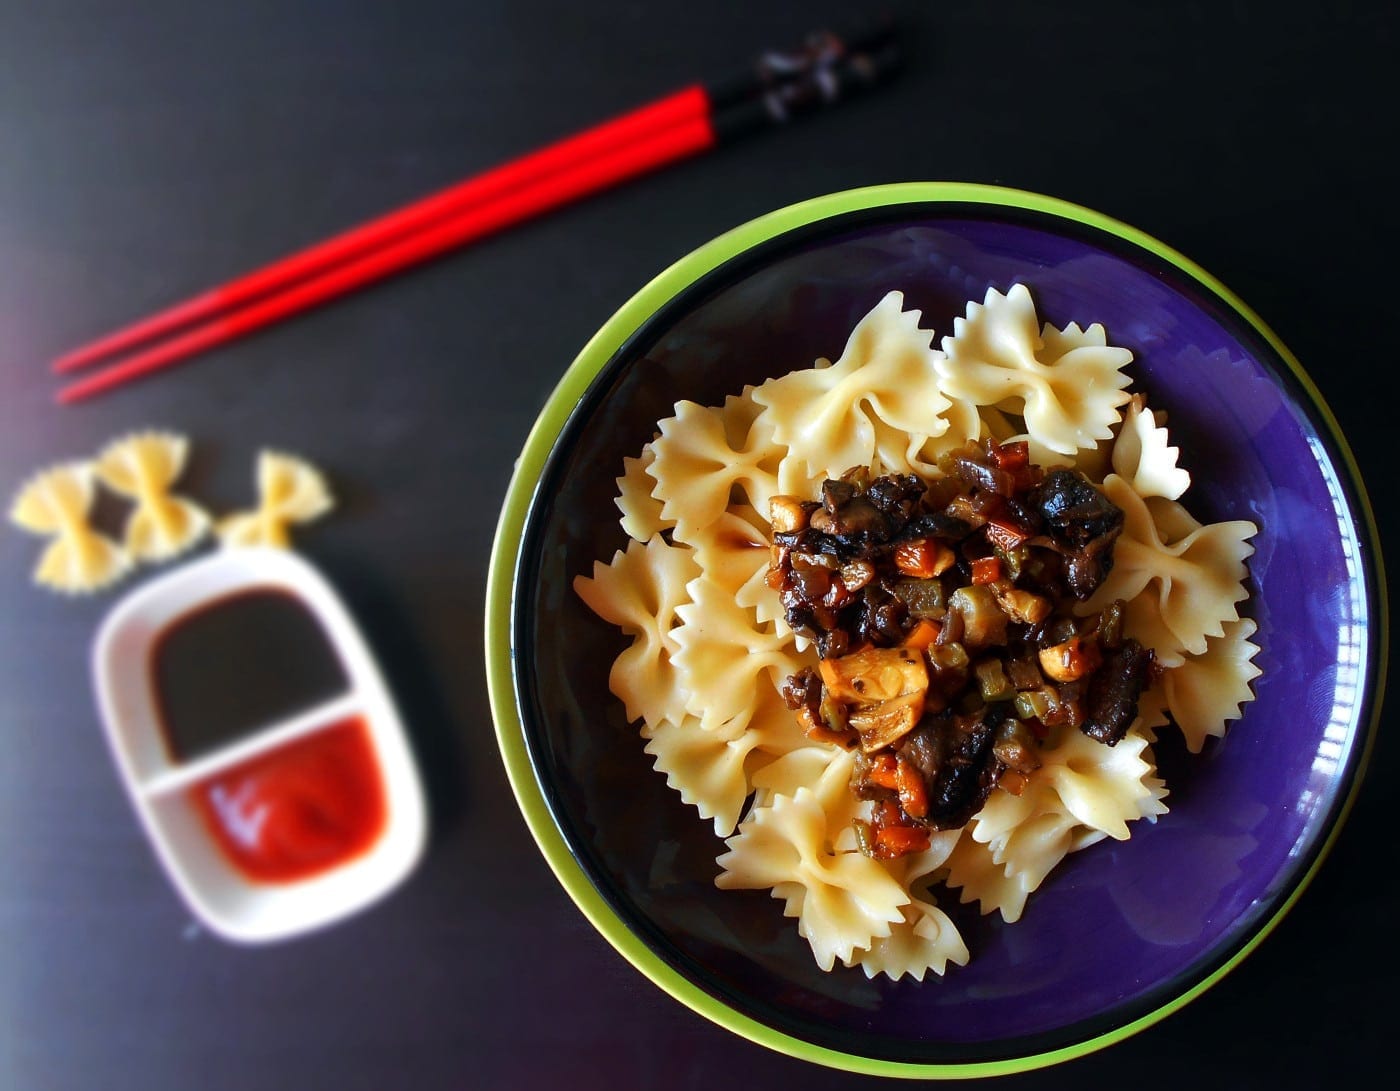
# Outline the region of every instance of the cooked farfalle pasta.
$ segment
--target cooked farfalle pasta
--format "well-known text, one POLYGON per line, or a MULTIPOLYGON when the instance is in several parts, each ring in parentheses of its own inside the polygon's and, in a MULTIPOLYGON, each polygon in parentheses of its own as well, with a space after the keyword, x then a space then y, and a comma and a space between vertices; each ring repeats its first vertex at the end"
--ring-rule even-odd
POLYGON ((1146 736, 1135 729, 1114 747, 1103 746, 1074 729, 1066 729, 1041 751, 1041 768, 1030 774, 1019 795, 996 791, 967 828, 971 840, 986 847, 991 865, 1000 868, 1006 882, 985 880, 990 864, 969 848, 950 862, 950 885, 964 888, 965 900, 979 899, 983 913, 999 911, 1009 923, 1019 919, 1026 899, 1066 855, 1105 837, 1127 840, 1129 822, 1166 813, 1164 786, 1153 776, 1155 768, 1146 736))
POLYGON ((171 494, 172 487, 183 471, 188 451, 188 442, 185 437, 167 432, 149 431, 128 436, 111 443, 98 455, 96 472, 103 485, 136 503, 125 524, 125 547, 135 560, 150 562, 166 561, 195 546, 210 528, 210 517, 203 509, 187 499, 171 494))
POLYGON ((675 525, 677 536, 686 541, 727 510, 733 488, 743 488, 751 505, 765 511, 770 498, 779 492, 776 462, 781 454, 759 428, 751 428, 752 441, 730 445, 725 410, 700 406, 693 402, 679 402, 675 407, 675 415, 659 423, 660 434, 651 444, 654 456, 647 471, 656 483, 651 495, 662 502, 661 518, 675 525))
POLYGON ((1257 632, 1257 624, 1247 617, 1225 624, 1223 636, 1208 639, 1205 652, 1188 658, 1180 665, 1166 672, 1163 682, 1165 700, 1174 721, 1180 728, 1191 751, 1198 754, 1203 748, 1206 738, 1224 736, 1228 722, 1240 716, 1242 705, 1253 698, 1249 683, 1263 672, 1252 662, 1260 648, 1249 639, 1257 632))
POLYGON ((854 838, 847 839, 853 819, 864 815, 868 809, 866 802, 857 800, 846 790, 853 765, 853 754, 838 748, 814 744, 803 736, 801 745, 790 750, 754 776, 753 781, 759 805, 770 802, 777 796, 795 796, 798 788, 809 788, 826 814, 829 828, 833 831, 833 848, 839 852, 856 846, 854 838))
POLYGON ((675 609, 681 623, 671 632, 678 649, 672 658, 686 696, 686 709, 709 730, 733 730, 750 720, 763 690, 801 668, 803 663, 788 637, 759 625, 752 611, 741 607, 719 583, 701 576, 686 586, 691 600, 675 609))
MULTIPOLYGON (((951 425, 941 414, 953 406, 940 388, 936 365, 941 354, 931 348, 933 331, 920 328, 920 311, 903 311, 903 294, 896 291, 888 293, 855 327, 839 360, 771 379, 753 393, 754 400, 766 408, 776 440, 817 479, 837 475, 853 465, 877 466, 886 471, 931 470, 919 455, 929 441, 948 432, 951 425)), ((976 436, 976 415, 962 414, 954 444, 976 436)))
POLYGON ((1237 520, 1204 525, 1195 522, 1181 505, 1168 501, 1151 508, 1123 477, 1112 473, 1102 482, 1105 495, 1124 512, 1124 529, 1114 546, 1114 566, 1101 586, 1082 608, 1086 614, 1119 598, 1127 601, 1127 632, 1155 651, 1163 666, 1179 666, 1187 652, 1196 656, 1206 651, 1206 638, 1223 636, 1223 624, 1238 619, 1238 604, 1247 598, 1245 561, 1255 552, 1249 540, 1258 530, 1251 521, 1237 520), (1166 513, 1166 532, 1153 515, 1154 511, 1166 513))
POLYGON ((657 484, 647 471, 656 455, 649 443, 642 448, 642 454, 635 458, 625 458, 623 462, 624 472, 616 481, 619 491, 614 501, 621 514, 621 526, 634 541, 645 542, 654 535, 673 528, 675 523, 662 516, 662 503, 650 494, 657 484))
POLYGON ((765 614, 758 617, 759 622, 774 621, 773 599, 764 582, 770 554, 767 524, 753 509, 746 507, 736 510, 732 507, 694 535, 695 557, 701 571, 717 588, 733 597, 738 606, 746 608, 764 608, 765 614))
POLYGON ((965 942, 953 921, 933 902, 911 894, 911 901, 902 908, 903 920, 892 925, 889 936, 873 938, 869 948, 856 950, 851 958, 842 960, 847 967, 860 966, 869 979, 883 973, 894 981, 907 974, 920 982, 930 970, 941 977, 949 964, 966 965, 970 956, 965 942))
POLYGON ((10 509, 12 523, 32 533, 53 538, 40 557, 33 574, 36 583, 67 594, 82 594, 102 589, 125 575, 133 563, 130 554, 113 540, 95 530, 87 521, 96 495, 96 474, 91 462, 72 462, 57 465, 36 474, 21 488, 10 509))
POLYGON ((912 897, 880 862, 857 851, 834 851, 831 842, 841 827, 834 827, 815 790, 800 786, 794 796, 775 794, 767 804, 753 808, 717 861, 721 870, 715 882, 723 889, 769 889, 785 901, 784 914, 798 919, 798 932, 809 942, 818 965, 829 971, 837 958, 850 961, 858 949, 868 948, 876 938, 889 937, 893 925, 904 923, 903 908, 912 897))
POLYGON ((668 785, 677 791, 685 803, 695 807, 702 818, 713 820, 717 836, 724 837, 733 832, 761 771, 794 750, 811 748, 775 690, 762 693, 749 723, 731 738, 722 732, 704 730, 697 717, 686 716, 676 723, 664 721, 653 729, 644 751, 654 758, 654 767, 666 776, 668 785))
POLYGON ((654 768, 665 776, 668 786, 675 790, 686 804, 695 807, 700 817, 713 821, 717 836, 724 837, 733 832, 749 796, 753 761, 763 755, 754 748, 755 737, 744 731, 737 739, 726 739, 722 733, 703 730, 696 717, 685 716, 679 723, 664 721, 652 729, 644 751, 654 759, 654 768))
POLYGON ((868 814, 868 805, 853 800, 846 786, 850 773, 849 755, 840 749, 814 743, 802 734, 797 744, 756 771, 752 778, 754 808, 766 805, 779 795, 794 796, 800 787, 811 788, 827 814, 830 827, 837 832, 832 845, 833 851, 844 852, 858 847, 852 822, 868 814))
POLYGON ((1005 866, 996 862, 989 846, 975 840, 968 827, 964 827, 944 866, 946 887, 958 894, 963 903, 976 903, 984 916, 998 911, 1009 924, 1019 920, 1030 892, 1029 877, 1024 873, 1013 876, 1008 874, 1005 866))
POLYGON ((1102 325, 1043 325, 1027 287, 1019 284, 970 304, 938 349, 918 310, 905 310, 903 293, 891 291, 856 325, 839 359, 782 375, 709 407, 680 401, 617 478, 616 502, 628 543, 611 561, 575 578, 575 590, 594 612, 629 636, 608 679, 660 774, 726 841, 715 884, 725 889, 768 889, 796 922, 818 965, 921 980, 967 962, 971 953, 938 898, 954 897, 1014 921, 1063 857, 1167 813, 1167 791, 1151 752, 1158 730, 1175 723, 1194 752, 1223 731, 1253 694, 1256 624, 1239 614, 1256 527, 1244 521, 1200 525, 1181 502, 1191 482, 1160 418, 1127 389, 1130 351, 1110 345, 1102 325), (862 853, 874 805, 850 792, 854 753, 805 736, 777 689, 787 676, 816 661, 816 651, 791 631, 769 576, 768 500, 777 493, 815 497, 823 479, 853 467, 936 477, 940 454, 989 435, 1004 443, 1023 438, 1038 465, 1075 467, 1125 513, 1111 572, 1082 610, 1087 615, 1124 598, 1123 631, 1154 650, 1165 671, 1137 701, 1137 720, 1117 744, 1107 745, 1065 726, 1039 743, 1039 765, 1010 790, 996 790, 965 826, 932 834, 927 850, 889 860, 862 853))
POLYGON ((659 533, 644 543, 632 541, 606 565, 595 561, 592 577, 576 577, 573 588, 595 613, 633 637, 632 645, 615 660, 609 678, 610 690, 624 702, 628 719, 654 731, 664 722, 679 724, 686 716, 686 694, 672 661, 678 649, 672 634, 677 608, 688 600, 687 584, 700 574, 692 550, 668 543, 659 533))
POLYGON ((305 460, 281 452, 264 451, 259 454, 256 472, 259 501, 257 509, 234 514, 219 521, 215 528, 223 544, 232 547, 267 546, 279 548, 290 548, 290 526, 317 519, 330 511, 335 503, 321 472, 305 460))
POLYGON ((860 966, 869 979, 882 973, 895 981, 906 974, 921 982, 929 971, 942 976, 949 964, 966 965, 971 955, 956 925, 928 892, 926 879, 945 865, 960 836, 960 831, 947 831, 933 836, 930 850, 896 860, 884 864, 910 893, 911 901, 902 908, 903 920, 892 925, 889 936, 874 938, 868 948, 856 950, 851 958, 842 962, 849 967, 860 966))
POLYGON ((1167 428, 1159 425, 1139 394, 1132 398, 1125 409, 1122 424, 1112 448, 1112 470, 1129 483, 1134 491, 1143 498, 1160 497, 1175 501, 1190 487, 1190 474, 1178 466, 1179 449, 1169 445, 1167 428))
POLYGON ((1094 325, 1083 331, 1074 323, 1059 331, 1047 324, 1042 330, 1031 295, 1024 285, 1016 284, 1006 295, 990 288, 982 304, 969 303, 966 316, 955 320, 953 336, 943 338, 943 357, 936 363, 944 392, 952 399, 980 406, 1013 407, 1024 417, 1028 433, 1046 448, 1069 455, 1111 437, 1120 406, 1130 398, 1124 390, 1130 380, 1121 370, 1133 357, 1126 349, 1108 346, 1103 326, 1094 325))
MULTIPOLYGON (((1129 838, 1128 822, 1166 812, 1145 780, 1156 770, 1145 736, 1132 732, 1113 747, 1098 744, 1080 731, 1062 728, 1060 739, 1043 748, 1041 768, 1028 775, 1031 788, 1043 786, 1052 791, 1065 811, 1082 825, 1119 841, 1129 838)), ((974 836, 981 837, 986 815, 975 823, 974 836)), ((1000 834, 986 830, 989 842, 995 842, 1000 834)), ((1003 791, 1002 796, 1017 798, 1003 791)))

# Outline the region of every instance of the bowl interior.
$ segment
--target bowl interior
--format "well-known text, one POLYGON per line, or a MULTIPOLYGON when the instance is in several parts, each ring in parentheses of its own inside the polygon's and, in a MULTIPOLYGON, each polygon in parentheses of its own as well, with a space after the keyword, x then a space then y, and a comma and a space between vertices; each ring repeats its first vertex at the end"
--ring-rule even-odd
POLYGON ((1161 1009, 1228 962, 1266 927, 1315 862, 1361 765, 1374 652, 1374 577, 1364 569, 1370 540, 1356 513, 1364 510, 1322 408, 1254 325, 1176 263, 1107 231, 1040 211, 963 203, 904 204, 845 214, 779 235, 723 263, 658 309, 604 366, 558 437, 531 504, 516 572, 512 622, 516 693, 528 752, 547 804, 570 851, 617 915, 672 969, 742 1015, 789 1036, 853 1056, 922 1064, 977 1061, 1046 1052, 1088 1040, 1161 1009), (1202 522, 1247 517, 1259 525, 1246 613, 1259 624, 1257 698, 1225 737, 1190 756, 1169 727, 1157 748, 1172 811, 1154 826, 1138 822, 1128 843, 1103 842, 1069 858, 1030 899, 1022 920, 1011 926, 939 899, 964 931, 973 960, 927 982, 868 980, 859 969, 822 973, 779 902, 763 892, 723 892, 712 886, 721 842, 655 771, 607 686, 608 669, 625 642, 575 597, 570 582, 625 544, 612 501, 623 457, 636 454, 679 398, 715 405, 744 386, 840 353, 851 328, 889 289, 900 289, 941 337, 971 301, 1020 281, 1030 286, 1043 321, 1105 324, 1111 342, 1132 349, 1135 385, 1169 413, 1172 435, 1195 482, 1184 500, 1202 522))

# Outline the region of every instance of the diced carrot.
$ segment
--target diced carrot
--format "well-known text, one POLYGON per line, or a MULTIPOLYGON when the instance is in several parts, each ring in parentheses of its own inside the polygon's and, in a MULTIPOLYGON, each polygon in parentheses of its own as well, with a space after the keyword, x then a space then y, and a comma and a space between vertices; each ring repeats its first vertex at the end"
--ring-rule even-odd
POLYGON ((901 757, 896 762, 897 770, 896 781, 900 804, 905 813, 912 818, 924 818, 928 812, 928 799, 926 785, 918 769, 909 761, 901 757))
POLYGON ((985 531, 988 540, 994 547, 1004 550, 1013 550, 1032 536, 1022 527, 1008 518, 990 518, 986 524, 985 531))
POLYGON ((921 827, 899 826, 891 826, 880 829, 876 835, 876 845, 877 853, 880 857, 889 859, 928 849, 930 844, 930 836, 928 830, 921 827))
POLYGON ((866 777, 867 782, 890 790, 898 791, 898 764, 895 757, 892 753, 883 753, 873 759, 870 770, 866 777))
POLYGON ((993 583, 1002 578, 1002 563, 999 557, 992 556, 974 559, 971 563, 972 585, 984 585, 993 583))
POLYGON ((893 557, 896 568, 903 573, 916 578, 927 579, 940 575, 955 563, 956 557, 947 546, 931 539, 921 538, 899 543, 896 547, 893 557))
POLYGON ((993 462, 998 468, 1008 472, 1013 472, 1027 465, 1029 461, 1029 446, 1027 441, 1017 441, 1005 444, 998 444, 993 440, 990 444, 989 454, 993 462))
POLYGON ((904 646, 922 651, 932 645, 937 638, 941 630, 941 624, 931 619, 926 618, 920 620, 904 639, 904 646))

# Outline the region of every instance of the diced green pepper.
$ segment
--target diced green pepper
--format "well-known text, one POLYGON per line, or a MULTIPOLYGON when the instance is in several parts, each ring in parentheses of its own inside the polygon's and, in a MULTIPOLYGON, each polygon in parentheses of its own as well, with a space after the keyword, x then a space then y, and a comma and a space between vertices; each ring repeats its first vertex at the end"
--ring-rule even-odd
POLYGON ((904 602, 912 616, 919 618, 942 618, 946 612, 944 589, 940 580, 936 578, 922 579, 911 578, 899 580, 895 585, 893 593, 904 602))
POLYGON ((1017 718, 1022 720, 1037 719, 1043 720, 1054 710, 1058 703, 1053 694, 1047 688, 1017 693, 1014 698, 1014 707, 1017 718))
POLYGON ((1008 618, 999 606, 991 588, 984 585, 972 585, 959 588, 953 593, 948 602, 949 609, 958 611, 962 618, 964 626, 963 642, 970 647, 984 647, 996 644, 1005 644, 1008 618))
POLYGON ((951 642, 947 644, 933 644, 926 651, 931 668, 936 672, 965 670, 969 664, 969 658, 965 649, 961 643, 951 642))
POLYGON ((1016 696, 1016 692, 1009 679, 1000 660, 993 658, 981 660, 975 665, 974 670, 983 699, 988 702, 1009 700, 1016 696))

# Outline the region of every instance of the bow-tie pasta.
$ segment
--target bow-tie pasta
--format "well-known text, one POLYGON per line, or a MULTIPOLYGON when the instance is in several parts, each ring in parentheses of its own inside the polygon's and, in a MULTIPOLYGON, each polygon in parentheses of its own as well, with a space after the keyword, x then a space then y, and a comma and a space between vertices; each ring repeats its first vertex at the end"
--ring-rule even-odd
POLYGON ((779 616, 767 591, 765 580, 770 554, 768 524, 750 507, 732 507, 694 536, 696 559, 704 576, 723 592, 732 596, 739 607, 760 609, 759 623, 773 622, 779 616))
POLYGON ((650 494, 657 484, 648 471, 655 458, 655 452, 651 445, 643 446, 641 456, 623 459, 623 474, 615 480, 619 490, 614 501, 622 515, 621 524, 625 532, 637 542, 645 542, 655 535, 674 528, 674 521, 665 519, 662 514, 662 503, 650 494))
POLYGON ((145 432, 114 441, 101 452, 96 462, 96 473, 104 485, 135 503, 125 527, 125 547, 136 560, 151 562, 168 560, 196 545, 209 529, 210 519, 205 511, 187 499, 172 495, 171 489, 183 471, 189 444, 184 437, 165 432, 145 432))
POLYGON ((290 526, 318 519, 330 511, 335 504, 322 473, 305 460, 281 452, 264 451, 259 454, 256 473, 260 504, 256 509, 226 517, 217 524, 216 530, 224 546, 239 547, 264 546, 279 548, 291 548, 290 526))
POLYGON ((1135 395, 1125 409, 1123 422, 1112 449, 1111 463, 1113 471, 1129 483, 1134 491, 1143 498, 1156 497, 1176 501, 1191 485, 1190 473, 1178 466, 1179 450, 1169 445, 1167 429, 1158 423, 1140 395, 1135 395))
POLYGON ((1239 718, 1243 705, 1253 698, 1249 683, 1263 672, 1252 662, 1260 648, 1249 639, 1258 631, 1254 620, 1243 618, 1225 625, 1222 637, 1208 638, 1205 652, 1188 658, 1180 665, 1166 672, 1163 682, 1165 700, 1174 721, 1180 728, 1192 753, 1200 753, 1208 737, 1223 737, 1229 721, 1239 718))
POLYGON ((889 472, 933 468, 922 453, 929 442, 952 431, 947 446, 955 446, 977 435, 977 416, 964 410, 945 420, 943 413, 955 408, 939 387, 937 364, 941 354, 930 347, 934 333, 920 326, 921 312, 903 310, 903 293, 889 292, 857 325, 839 359, 767 381, 753 393, 754 401, 765 407, 776 441, 816 479, 838 476, 849 467, 877 465, 889 472))
POLYGON ((868 949, 875 939, 890 936, 892 926, 904 923, 903 908, 912 898, 879 862, 857 851, 834 851, 830 845, 836 832, 814 790, 802 786, 794 796, 776 795, 766 805, 754 809, 728 842, 729 848, 717 861, 721 871, 715 882, 723 889, 769 889, 784 901, 784 915, 798 918, 798 932, 809 942, 818 965, 829 971, 837 958, 849 962, 858 949, 868 949))
POLYGON ((1127 631, 1155 651, 1164 666, 1178 666, 1186 654, 1204 654, 1208 637, 1222 637, 1224 624, 1239 619, 1237 604, 1246 599, 1246 561, 1255 551, 1249 540, 1258 530, 1252 522, 1239 520, 1203 525, 1195 522, 1181 505, 1167 502, 1153 508, 1122 477, 1112 473, 1103 483, 1104 494, 1124 512, 1124 530, 1115 545, 1114 564, 1102 586, 1081 608, 1086 615, 1118 598, 1127 602, 1127 631))
POLYGON ((11 506, 10 519, 18 526, 32 533, 54 538, 42 553, 32 576, 37 583, 67 594, 82 594, 102 589, 125 575, 133 564, 130 556, 120 545, 90 527, 88 517, 96 495, 96 475, 91 463, 75 462, 55 466, 37 474, 23 486, 11 506))
POLYGON ((1047 324, 1042 332, 1030 292, 1019 283, 1004 295, 990 288, 982 304, 968 303, 966 318, 955 319, 953 336, 943 338, 943 356, 936 365, 945 393, 955 401, 1017 410, 1024 418, 1028 433, 1048 449, 1068 456, 1110 438, 1120 416, 1117 408, 1130 398, 1124 389, 1130 380, 1121 370, 1133 357, 1126 349, 1108 346, 1103 326, 1094 325, 1083 331, 1074 323, 1059 331, 1047 324))
POLYGON ((949 858, 949 885, 963 890, 963 901, 978 900, 983 914, 998 911, 1009 924, 1020 918, 1026 899, 1067 855, 1109 836, 1122 841, 1129 837, 1128 823, 1145 817, 1150 821, 1167 812, 1165 785, 1157 779, 1146 732, 1139 726, 1113 747, 1102 746, 1075 730, 1064 731, 1042 751, 1042 766, 1031 775, 1019 795, 996 791, 965 831, 970 840, 949 858))
POLYGON ((678 606, 676 612, 681 624, 671 632, 678 649, 673 659, 681 685, 687 692, 686 708, 708 730, 733 731, 751 718, 762 691, 803 666, 790 637, 759 624, 753 611, 744 608, 716 582, 701 575, 687 586, 690 602, 678 606))
POLYGON ((883 973, 894 981, 906 975, 922 982, 927 972, 942 976, 950 963, 960 966, 967 964, 971 954, 954 922, 938 905, 928 890, 930 876, 945 866, 960 836, 958 831, 949 831, 935 836, 929 850, 885 863, 887 867, 910 893, 910 902, 903 907, 903 922, 892 924, 889 936, 874 938, 868 948, 855 950, 851 959, 842 961, 847 967, 860 966, 869 979, 883 973))
POLYGON ((751 506, 766 511, 769 499, 780 491, 776 462, 780 454, 763 426, 750 417, 747 400, 732 398, 726 408, 708 408, 689 401, 676 404, 674 416, 659 423, 660 434, 651 444, 652 458, 645 470, 657 482, 650 495, 661 502, 660 520, 674 525, 676 536, 687 542, 726 510, 734 490, 743 490, 751 506), (733 438, 736 418, 747 423, 740 437, 733 438))
POLYGON ((825 969, 921 980, 966 963, 973 954, 940 903, 973 902, 1013 923, 1064 857, 1166 814, 1167 789, 1152 754, 1159 730, 1179 729, 1196 752, 1252 699, 1255 624, 1243 616, 1252 522, 1198 523, 1183 502, 1192 481, 1162 422, 1128 386, 1129 350, 1111 345, 1103 326, 1042 323, 1026 285, 970 303, 939 350, 923 316, 890 291, 857 323, 837 361, 819 360, 708 406, 682 400, 622 464, 615 497, 625 538, 613 560, 575 578, 576 593, 624 638, 608 679, 660 775, 726 840, 714 882, 723 889, 769 889, 825 969), (933 815, 930 793, 944 806, 967 785, 937 779, 979 747, 995 776, 966 809, 933 815), (1137 688, 1107 728, 1089 694, 1105 659, 1137 688), (1095 585, 1052 602, 1034 590, 1068 567, 1091 572, 1102 554, 1095 585), (1021 525, 1016 512, 1054 472, 1061 476, 1041 526, 1021 525), (1051 538, 1050 509, 1082 521, 1080 537, 1051 538), (832 636, 844 611, 862 610, 859 630, 832 636), (921 527, 909 541, 880 539, 892 525, 921 527), (1032 650, 1013 662, 1013 640, 1032 650))
POLYGON ((290 525, 317 519, 334 505, 322 474, 304 460, 276 452, 262 451, 257 466, 260 507, 214 523, 204 508, 173 491, 184 470, 190 446, 186 437, 167 431, 147 430, 123 436, 106 444, 93 461, 66 462, 35 475, 19 492, 11 508, 11 521, 30 532, 55 538, 41 557, 33 577, 39 584, 67 593, 92 592, 109 586, 140 562, 159 563, 182 555, 204 540, 212 525, 226 546, 290 546, 290 525), (120 546, 88 522, 101 485, 130 505, 120 546))
POLYGON ((654 731, 664 722, 679 724, 686 715, 686 694, 672 661, 679 648, 673 636, 677 608, 689 600, 687 585, 698 573, 692 549, 671 545, 658 534, 644 544, 632 541, 606 565, 595 561, 592 577, 576 576, 573 588, 594 612, 632 637, 632 645, 615 660, 609 679, 611 691, 623 701, 629 721, 641 721, 647 729, 654 731))
POLYGON ((763 771, 787 754, 810 747, 775 690, 764 691, 749 722, 730 739, 722 732, 705 730, 697 717, 685 715, 676 723, 664 721, 652 729, 644 751, 654 758, 654 768, 666 777, 668 785, 679 793, 683 801, 696 808, 701 817, 713 821, 717 836, 725 837, 734 832, 749 797, 754 793, 763 771))

